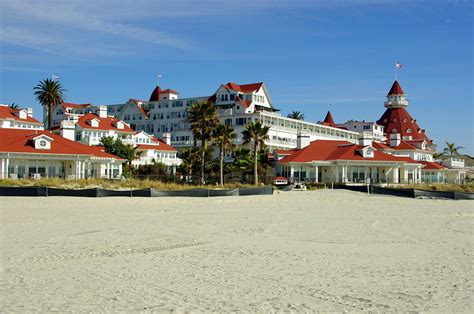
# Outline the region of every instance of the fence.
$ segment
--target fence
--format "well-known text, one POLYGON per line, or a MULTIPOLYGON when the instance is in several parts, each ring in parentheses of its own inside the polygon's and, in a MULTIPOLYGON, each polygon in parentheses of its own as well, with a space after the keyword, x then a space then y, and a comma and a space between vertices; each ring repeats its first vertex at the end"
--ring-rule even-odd
POLYGON ((250 188, 228 189, 208 189, 170 190, 146 189, 134 190, 109 190, 97 188, 89 189, 80 189, 76 190, 45 187, 0 187, 0 196, 19 196, 23 197, 32 196, 59 196, 82 197, 168 197, 207 197, 230 196, 270 195, 273 194, 273 187, 269 186, 250 188))

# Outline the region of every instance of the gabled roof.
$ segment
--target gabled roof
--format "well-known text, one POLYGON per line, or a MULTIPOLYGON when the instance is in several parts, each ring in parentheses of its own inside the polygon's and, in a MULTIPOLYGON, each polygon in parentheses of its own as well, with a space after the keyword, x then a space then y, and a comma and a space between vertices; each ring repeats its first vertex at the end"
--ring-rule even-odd
POLYGON ((230 82, 225 85, 223 85, 225 89, 230 89, 242 92, 243 93, 250 93, 256 91, 257 91, 262 87, 263 83, 263 82, 247 84, 243 84, 241 85, 234 83, 230 82))
POLYGON ((335 127, 335 123, 331 113, 332 112, 328 111, 324 120, 322 124, 327 126, 334 127, 335 127))
POLYGON ((433 143, 432 142, 425 133, 425 131, 420 128, 416 121, 410 115, 405 108, 387 108, 385 112, 377 122, 377 124, 384 126, 384 130, 387 135, 394 133, 400 133, 403 140, 403 136, 411 136, 413 140, 418 140, 423 139, 429 144, 433 143))
POLYGON ((82 129, 103 130, 113 130, 119 132, 128 132, 135 133, 125 122, 123 129, 118 129, 116 125, 117 122, 122 121, 114 117, 101 118, 97 115, 93 113, 89 113, 81 117, 80 117, 77 123, 82 129), (90 121, 94 119, 96 119, 100 122, 98 127, 93 127, 86 122, 90 121))
POLYGON ((161 93, 166 94, 178 94, 178 92, 174 90, 170 89, 164 89, 166 90, 162 90, 161 93))
POLYGON ((0 119, 11 119, 17 121, 41 124, 39 121, 27 115, 25 119, 23 119, 19 118, 16 114, 17 113, 23 109, 12 109, 8 106, 0 106, 0 119))
POLYGON ((296 162, 303 163, 315 161, 327 161, 348 160, 380 162, 400 162, 417 163, 413 159, 406 157, 399 157, 383 153, 376 150, 375 149, 373 157, 364 157, 360 154, 360 150, 364 149, 364 146, 354 144, 347 141, 331 140, 317 140, 312 142, 306 147, 300 150, 297 150, 292 154, 283 158, 278 162, 283 163, 296 162))
POLYGON ((423 164, 422 170, 444 170, 448 169, 448 168, 436 162, 423 161, 419 161, 419 163, 423 164))
POLYGON ((104 152, 102 147, 87 146, 78 142, 72 141, 60 136, 44 130, 32 131, 34 130, 16 129, 0 129, 0 152, 23 153, 30 153, 60 155, 86 155, 105 158, 109 158, 122 159, 114 155, 110 154, 104 152), (36 149, 33 140, 42 135, 47 136, 53 140, 52 144, 50 149, 36 149))
POLYGON ((394 95, 403 95, 405 94, 403 90, 397 80, 395 80, 387 96, 394 95))
POLYGON ((167 151, 171 151, 176 152, 177 150, 173 147, 172 146, 167 144, 162 140, 155 137, 151 139, 157 144, 137 144, 136 149, 139 150, 148 150, 167 151))
POLYGON ((61 105, 64 108, 68 108, 77 109, 90 107, 91 105, 90 103, 86 104, 80 104, 70 103, 62 102, 61 105))

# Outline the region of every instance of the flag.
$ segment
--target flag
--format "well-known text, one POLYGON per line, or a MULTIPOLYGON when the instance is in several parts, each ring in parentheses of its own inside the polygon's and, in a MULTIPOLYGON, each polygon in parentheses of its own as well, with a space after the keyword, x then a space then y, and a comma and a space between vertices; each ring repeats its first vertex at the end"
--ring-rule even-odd
POLYGON ((397 60, 396 63, 396 68, 402 68, 402 64, 397 60))
POLYGON ((157 75, 159 79, 160 78, 163 76, 160 74, 157 75))
POLYGON ((56 75, 53 74, 52 76, 52 80, 54 80, 55 81, 60 79, 60 77, 56 75))

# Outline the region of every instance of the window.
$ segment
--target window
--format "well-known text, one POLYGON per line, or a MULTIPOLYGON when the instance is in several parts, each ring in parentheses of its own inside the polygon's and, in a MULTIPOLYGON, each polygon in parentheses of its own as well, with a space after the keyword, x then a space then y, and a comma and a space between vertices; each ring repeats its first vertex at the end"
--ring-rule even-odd
POLYGON ((235 100, 235 94, 230 94, 230 99, 231 101, 235 100))
POLYGON ((393 122, 397 122, 397 119, 395 118, 391 121, 393 122))
POLYGON ((391 133, 395 134, 396 132, 397 134, 397 130, 396 129, 392 129, 391 133))
POLYGON ((363 128, 365 130, 370 130, 371 128, 371 126, 369 125, 364 125, 363 128))
POLYGON ((411 128, 409 128, 405 131, 408 133, 412 133, 412 132, 411 128))

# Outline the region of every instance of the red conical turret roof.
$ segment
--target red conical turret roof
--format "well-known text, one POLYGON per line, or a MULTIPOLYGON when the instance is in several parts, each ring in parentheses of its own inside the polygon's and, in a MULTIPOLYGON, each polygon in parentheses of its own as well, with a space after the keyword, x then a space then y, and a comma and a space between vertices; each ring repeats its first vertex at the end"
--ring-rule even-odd
POLYGON ((403 95, 405 94, 403 90, 397 80, 395 80, 387 96, 394 95, 403 95))
POLYGON ((159 99, 159 95, 162 91, 159 85, 157 85, 151 94, 149 101, 158 101, 159 99))
POLYGON ((323 125, 334 127, 335 127, 335 123, 331 113, 329 112, 331 111, 328 111, 326 116, 323 122, 323 125))

